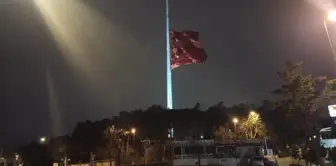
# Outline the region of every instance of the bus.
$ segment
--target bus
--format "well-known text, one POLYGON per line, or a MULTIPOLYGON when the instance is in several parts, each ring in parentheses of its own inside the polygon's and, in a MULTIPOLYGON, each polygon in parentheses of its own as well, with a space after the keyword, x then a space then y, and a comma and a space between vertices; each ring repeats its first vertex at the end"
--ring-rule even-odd
POLYGON ((331 148, 336 147, 336 136, 332 134, 332 128, 330 127, 326 127, 328 128, 324 128, 320 129, 319 134, 320 132, 320 145, 325 147, 326 148, 331 148))

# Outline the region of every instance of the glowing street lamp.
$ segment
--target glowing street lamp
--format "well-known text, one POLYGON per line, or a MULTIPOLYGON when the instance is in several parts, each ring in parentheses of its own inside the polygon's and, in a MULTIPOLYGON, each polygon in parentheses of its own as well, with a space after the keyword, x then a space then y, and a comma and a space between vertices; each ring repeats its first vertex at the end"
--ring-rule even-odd
POLYGON ((249 112, 248 119, 251 120, 252 123, 256 123, 260 118, 258 113, 253 110, 252 110, 249 112))
POLYGON ((134 136, 136 132, 136 129, 134 128, 133 129, 132 127, 131 132, 134 136))
POLYGON ((238 123, 239 120, 237 118, 233 118, 232 121, 234 124, 238 123))
POLYGON ((136 128, 132 128, 131 131, 131 132, 133 136, 133 147, 135 143, 135 140, 136 128))
MULTIPOLYGON (((238 122, 239 122, 238 118, 233 118, 232 121, 234 124, 234 130, 236 137, 237 140, 238 136, 238 135, 236 127, 238 122)), ((230 132, 230 134, 231 134, 231 133, 230 132)), ((231 137, 231 136, 230 135, 230 137, 231 137)))
POLYGON ((129 136, 130 138, 129 134, 130 132, 133 136, 133 146, 135 146, 135 140, 136 128, 131 128, 131 130, 126 133, 128 133, 127 136, 127 141, 126 150, 128 154, 129 148, 129 136))
POLYGON ((46 141, 46 137, 41 137, 39 141, 41 142, 39 143, 45 143, 46 141))
POLYGON ((335 22, 336 20, 336 10, 333 10, 328 12, 328 16, 327 17, 328 21, 335 22))
POLYGON ((232 121, 234 123, 235 133, 236 131, 236 126, 239 121, 238 118, 233 118, 232 121))

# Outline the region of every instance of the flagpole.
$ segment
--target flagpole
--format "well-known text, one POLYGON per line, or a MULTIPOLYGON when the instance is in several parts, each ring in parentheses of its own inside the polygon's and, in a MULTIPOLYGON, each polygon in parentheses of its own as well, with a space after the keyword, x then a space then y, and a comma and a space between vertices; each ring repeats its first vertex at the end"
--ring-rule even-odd
POLYGON ((172 78, 171 69, 170 52, 170 38, 169 21, 169 0, 165 0, 166 19, 166 52, 167 64, 166 68, 167 72, 167 108, 169 109, 173 109, 172 89, 172 78))

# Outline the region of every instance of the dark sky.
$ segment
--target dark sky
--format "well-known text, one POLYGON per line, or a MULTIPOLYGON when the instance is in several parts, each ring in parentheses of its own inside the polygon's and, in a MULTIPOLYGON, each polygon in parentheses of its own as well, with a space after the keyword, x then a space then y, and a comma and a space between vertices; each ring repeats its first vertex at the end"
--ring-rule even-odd
MULTIPOLYGON (((0 5, 0 70, 1 74, 0 89, 1 132, 0 144, 17 141, 26 141, 45 135, 57 134, 71 131, 79 120, 109 118, 123 110, 146 108, 153 104, 166 105, 165 80, 165 34, 164 0, 81 0, 95 15, 100 17, 98 22, 90 13, 79 13, 78 5, 68 5, 62 13, 64 18, 71 18, 69 22, 63 22, 58 28, 73 28, 69 33, 74 37, 67 46, 71 50, 77 43, 77 52, 74 56, 62 49, 53 36, 52 28, 33 4, 33 0, 1 0, 0 5)), ((183 66, 173 71, 173 89, 174 107, 179 108, 192 107, 198 101, 203 109, 220 101, 228 105, 244 102, 257 103, 270 97, 269 92, 280 84, 275 72, 281 70, 286 60, 303 60, 307 71, 315 74, 333 75, 334 63, 323 26, 323 14, 319 7, 299 0, 171 0, 171 27, 177 30, 188 29, 200 32, 201 41, 205 48, 209 57, 205 64, 183 66)), ((60 7, 54 4, 54 8, 60 7)))

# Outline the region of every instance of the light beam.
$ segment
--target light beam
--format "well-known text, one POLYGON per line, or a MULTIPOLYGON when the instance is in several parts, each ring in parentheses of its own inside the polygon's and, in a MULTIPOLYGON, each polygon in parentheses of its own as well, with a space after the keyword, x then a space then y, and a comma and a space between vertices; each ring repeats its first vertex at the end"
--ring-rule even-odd
MULTIPOLYGON (((121 96, 122 91, 117 88, 111 88, 111 81, 107 80, 113 75, 120 75, 121 69, 134 71, 135 69, 131 65, 125 69, 125 63, 130 63, 130 59, 124 56, 135 56, 133 50, 137 50, 138 54, 142 54, 141 45, 133 39, 130 35, 115 24, 113 24, 108 19, 81 0, 34 0, 36 7, 47 25, 52 36, 57 43, 63 57, 70 68, 73 76, 77 77, 78 82, 80 86, 84 91, 89 92, 88 96, 94 96, 95 100, 101 105, 107 108, 117 104, 119 100, 111 100, 111 96, 121 96)), ((125 82, 124 80, 116 79, 115 81, 125 82)))
POLYGON ((166 68, 167 72, 167 92, 167 108, 169 109, 173 109, 173 105, 172 88, 172 76, 171 69, 170 52, 170 38, 169 21, 169 0, 166 0, 166 35, 166 58, 167 64, 166 68))

